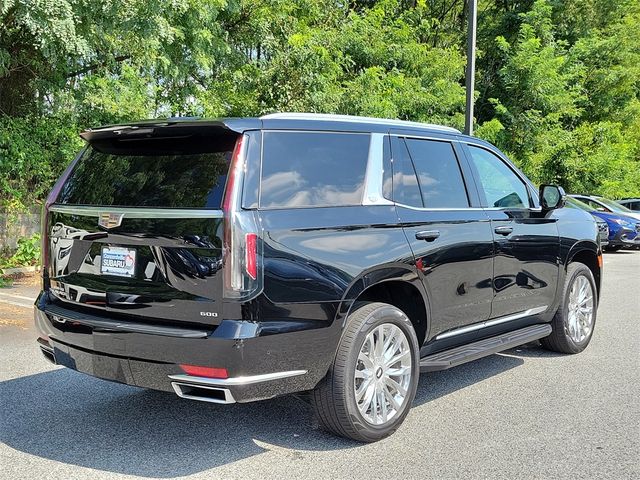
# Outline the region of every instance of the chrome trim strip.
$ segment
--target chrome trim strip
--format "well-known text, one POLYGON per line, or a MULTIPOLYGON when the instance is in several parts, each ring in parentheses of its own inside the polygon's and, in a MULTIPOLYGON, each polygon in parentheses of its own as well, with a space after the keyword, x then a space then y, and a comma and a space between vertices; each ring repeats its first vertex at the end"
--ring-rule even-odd
POLYGON ((305 113, 299 113, 283 112, 264 115, 259 119, 305 120, 326 121, 361 123, 367 123, 379 125, 387 125, 391 126, 428 128, 441 131, 460 134, 461 132, 455 128, 439 125, 408 121, 393 119, 386 119, 362 116, 343 115, 333 114, 305 113))
POLYGON ((235 399, 231 393, 228 389, 211 387, 199 385, 183 383, 172 382, 171 384, 175 392, 179 397, 187 399, 220 404, 229 404, 236 403, 235 399), (194 386, 198 388, 217 391, 224 393, 224 400, 222 400, 194 395, 184 393, 181 388, 182 385, 189 387, 194 386))
POLYGON ((204 209, 181 209, 159 208, 122 207, 112 206, 87 206, 65 205, 55 204, 48 208, 50 211, 64 214, 98 217, 104 213, 122 214, 126 218, 156 218, 160 219, 175 218, 222 218, 223 214, 222 210, 204 209))
POLYGON ((532 308, 525 311, 489 320, 479 323, 463 327, 440 334, 435 337, 435 340, 439 340, 479 330, 485 328, 508 322, 535 315, 544 312, 549 307, 546 305, 532 308))
POLYGON ((541 207, 520 207, 516 208, 502 207, 459 207, 453 208, 439 207, 435 208, 423 207, 417 207, 404 204, 397 202, 396 201, 395 206, 401 207, 413 210, 424 211, 482 211, 480 210, 489 211, 521 210, 524 211, 534 212, 538 213, 542 211, 541 207))
POLYGON ((186 374, 169 375, 170 380, 191 384, 198 386, 219 386, 223 387, 228 386, 240 386, 269 381, 277 380, 306 374, 308 370, 296 370, 292 371, 287 371, 270 373, 250 376, 234 377, 223 379, 219 379, 186 375, 186 374))
POLYGON ((452 208, 438 207, 434 208, 424 207, 417 207, 404 204, 398 202, 394 202, 396 206, 418 211, 478 211, 487 210, 486 208, 478 207, 460 207, 452 208))
POLYGON ((432 136, 425 134, 421 134, 416 132, 412 132, 408 134, 393 132, 389 134, 392 137, 404 138, 435 141, 450 143, 453 148, 453 143, 458 141, 454 139, 432 136))
POLYGON ((372 133, 371 135, 363 195, 362 205, 393 205, 393 201, 384 198, 383 193, 383 173, 384 169, 383 160, 383 150, 384 134, 378 133, 372 133))

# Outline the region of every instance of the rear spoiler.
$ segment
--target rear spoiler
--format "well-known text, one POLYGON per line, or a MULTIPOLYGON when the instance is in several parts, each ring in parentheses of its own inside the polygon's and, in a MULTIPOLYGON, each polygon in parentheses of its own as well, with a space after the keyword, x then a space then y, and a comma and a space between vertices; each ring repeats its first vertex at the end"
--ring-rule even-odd
POLYGON ((110 125, 93 129, 86 130, 79 135, 95 149, 104 153, 144 155, 183 154, 205 153, 211 150, 211 145, 216 144, 218 149, 222 143, 228 146, 228 150, 232 150, 238 136, 247 130, 261 128, 261 120, 254 118, 239 119, 230 118, 214 120, 183 119, 151 120, 124 125, 110 125))
POLYGON ((202 134, 210 130, 222 129, 240 134, 247 130, 259 129, 263 123, 257 118, 228 118, 207 120, 201 119, 182 118, 178 119, 147 120, 139 122, 117 125, 109 125, 88 129, 80 133, 80 137, 89 143, 96 141, 110 139, 166 137, 181 137, 202 134))

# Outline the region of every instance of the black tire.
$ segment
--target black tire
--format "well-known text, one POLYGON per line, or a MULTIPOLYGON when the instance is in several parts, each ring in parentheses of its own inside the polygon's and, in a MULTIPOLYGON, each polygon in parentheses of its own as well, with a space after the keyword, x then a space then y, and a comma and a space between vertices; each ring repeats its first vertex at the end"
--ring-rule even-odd
POLYGON ((605 251, 610 252, 616 252, 622 249, 624 247, 620 245, 616 245, 618 246, 605 246, 604 249, 605 251))
POLYGON ((410 410, 416 392, 419 376, 419 346, 413 326, 407 316, 395 306, 378 302, 360 304, 350 314, 337 349, 336 357, 327 375, 317 386, 311 394, 311 398, 320 426, 335 434, 361 442, 373 442, 391 435, 401 424, 410 410), (380 325, 389 323, 397 326, 404 334, 408 341, 411 354, 411 370, 410 381, 404 401, 393 418, 382 425, 375 425, 367 421, 358 408, 355 396, 354 376, 358 361, 358 356, 368 334, 380 325))
POLYGON ((584 264, 577 262, 572 262, 568 267, 560 305, 551 323, 553 329, 551 334, 547 337, 541 339, 540 342, 545 349, 561 353, 574 354, 582 352, 590 342, 595 328, 598 302, 596 284, 591 270, 584 264), (593 296, 593 315, 590 333, 582 341, 578 342, 574 341, 565 329, 567 323, 569 310, 569 295, 572 287, 576 280, 579 276, 584 276, 590 284, 593 296))

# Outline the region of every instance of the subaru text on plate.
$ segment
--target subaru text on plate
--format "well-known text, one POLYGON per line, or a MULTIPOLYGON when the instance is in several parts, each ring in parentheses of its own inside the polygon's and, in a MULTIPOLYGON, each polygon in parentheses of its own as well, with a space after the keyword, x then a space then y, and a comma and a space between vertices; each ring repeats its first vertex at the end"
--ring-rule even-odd
POLYGON ((540 338, 543 347, 568 354, 583 351, 593 335, 601 281, 602 256, 595 221, 586 211, 564 208, 564 191, 548 184, 538 191, 494 146, 450 128, 409 122, 358 117, 309 114, 273 114, 258 118, 207 120, 158 120, 92 129, 80 134, 87 144, 55 186, 44 208, 43 287, 35 312, 41 351, 52 362, 104 379, 171 392, 183 398, 219 403, 246 402, 307 391, 323 428, 358 441, 376 441, 394 432, 405 419, 415 395, 420 372, 442 370, 540 338))

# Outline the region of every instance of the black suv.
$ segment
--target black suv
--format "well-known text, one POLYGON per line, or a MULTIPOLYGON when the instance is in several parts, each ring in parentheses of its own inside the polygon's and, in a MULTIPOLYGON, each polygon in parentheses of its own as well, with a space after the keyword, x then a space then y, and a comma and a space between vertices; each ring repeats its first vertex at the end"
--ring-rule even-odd
POLYGON ((308 392, 321 425, 335 433, 362 441, 375 441, 395 431, 406 416, 416 392, 419 373, 445 369, 540 338, 543 347, 568 354, 583 351, 593 334, 601 280, 602 257, 595 222, 585 211, 563 208, 564 194, 557 186, 542 186, 539 195, 528 180, 492 145, 447 127, 392 120, 313 114, 275 114, 257 118, 211 120, 175 119, 103 127, 80 134, 88 144, 57 183, 44 207, 43 288, 35 309, 40 348, 48 360, 94 376, 141 387, 175 392, 179 397, 217 403, 248 402, 296 392, 308 392))

